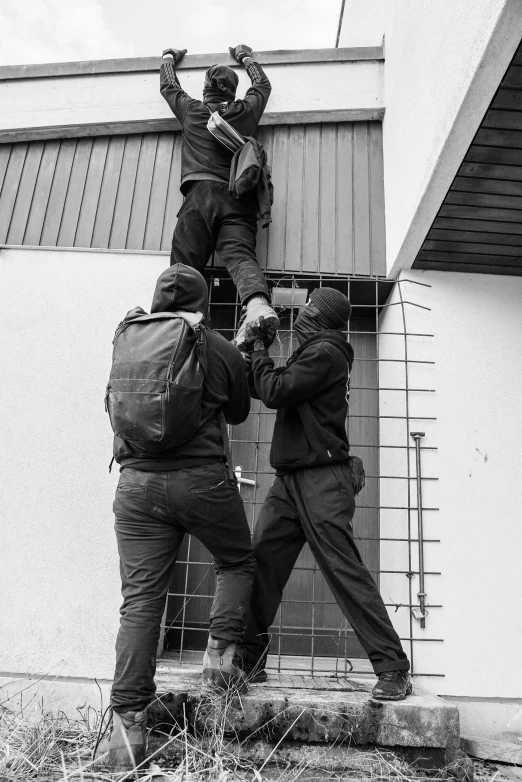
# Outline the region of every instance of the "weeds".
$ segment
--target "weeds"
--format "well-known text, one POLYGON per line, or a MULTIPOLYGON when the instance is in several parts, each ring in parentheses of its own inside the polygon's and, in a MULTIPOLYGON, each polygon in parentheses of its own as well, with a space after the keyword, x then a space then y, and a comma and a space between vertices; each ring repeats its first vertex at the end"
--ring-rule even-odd
MULTIPOLYGON (((241 713, 241 695, 236 692, 223 695, 209 694, 192 704, 183 705, 182 716, 174 726, 165 723, 153 725, 149 733, 148 756, 142 767, 128 772, 110 773, 93 765, 92 752, 101 724, 101 713, 91 708, 79 710, 77 719, 71 720, 63 714, 52 714, 45 711, 42 704, 33 704, 19 713, 0 706, 0 782, 18 782, 22 780, 45 782, 125 782, 135 780, 157 782, 233 782, 238 779, 256 782, 339 782, 343 780, 361 780, 375 782, 420 782, 427 775, 413 769, 389 752, 376 750, 344 753, 343 768, 335 765, 332 746, 301 743, 283 744, 284 740, 303 714, 304 710, 293 719, 286 716, 287 730, 281 734, 277 744, 270 744, 253 736, 241 737, 236 731, 237 715, 241 713)), ((271 726, 267 722, 264 733, 270 736, 271 726)), ((443 772, 437 772, 438 777, 445 776, 443 772)))

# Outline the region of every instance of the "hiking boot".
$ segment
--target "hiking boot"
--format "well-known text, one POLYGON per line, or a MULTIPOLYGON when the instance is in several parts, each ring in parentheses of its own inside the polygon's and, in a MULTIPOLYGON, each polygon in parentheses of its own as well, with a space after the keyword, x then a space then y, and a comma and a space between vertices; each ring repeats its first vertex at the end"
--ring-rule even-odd
POLYGON ((380 700, 401 700, 412 693, 412 686, 408 671, 394 670, 396 671, 389 671, 378 674, 379 680, 372 691, 373 698, 380 700))
POLYGON ((112 713, 112 723, 110 736, 99 743, 95 753, 95 759, 98 765, 102 765, 115 770, 127 770, 135 768, 144 762, 146 754, 146 739, 145 734, 147 719, 146 710, 137 712, 112 713))
POLYGON ((262 340, 267 348, 274 341, 279 325, 279 319, 274 309, 270 306, 266 297, 261 295, 257 295, 249 299, 239 324, 239 328, 233 343, 240 350, 247 350, 252 345, 256 338, 262 340))
POLYGON ((241 668, 241 661, 236 652, 236 644, 209 636, 207 646, 203 660, 203 670, 202 677, 204 686, 224 691, 236 688, 240 692, 247 692, 247 679, 241 668))

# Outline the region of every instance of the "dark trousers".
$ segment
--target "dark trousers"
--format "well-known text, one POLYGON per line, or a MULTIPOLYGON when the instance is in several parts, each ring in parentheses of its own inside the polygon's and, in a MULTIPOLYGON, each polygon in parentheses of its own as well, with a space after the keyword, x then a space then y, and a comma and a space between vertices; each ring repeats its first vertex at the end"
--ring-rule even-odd
POLYGON ((268 629, 273 622, 282 598, 282 594, 303 545, 307 542, 343 613, 347 618, 377 673, 396 670, 409 670, 409 664, 375 583, 363 562, 354 540, 352 525, 355 503, 347 464, 304 469, 275 479, 264 503, 255 529, 253 541, 257 565, 252 594, 248 631, 240 651, 249 666, 262 659, 269 641, 268 629))
POLYGON ((243 305, 254 295, 260 294, 269 297, 266 281, 257 261, 255 252, 257 228, 257 202, 255 194, 236 201, 229 193, 226 183, 203 180, 194 182, 185 198, 179 213, 173 236, 170 264, 183 263, 196 269, 202 273, 212 253, 216 250, 225 265, 237 289, 240 301, 243 305))
POLYGON ((120 627, 116 643, 116 667, 110 703, 117 712, 140 710, 149 704, 155 692, 154 677, 156 666, 156 654, 167 593, 177 555, 186 531, 198 538, 213 556, 218 581, 210 615, 210 631, 214 636, 237 643, 243 638, 255 564, 251 544, 250 532, 239 493, 222 461, 202 466, 162 473, 140 471, 126 467, 121 473, 114 503, 115 525, 120 561, 123 602, 121 609, 120 627))

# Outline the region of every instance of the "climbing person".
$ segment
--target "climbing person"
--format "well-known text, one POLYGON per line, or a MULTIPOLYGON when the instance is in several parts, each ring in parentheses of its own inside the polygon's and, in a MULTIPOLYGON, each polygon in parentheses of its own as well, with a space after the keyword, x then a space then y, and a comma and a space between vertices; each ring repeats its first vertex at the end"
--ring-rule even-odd
POLYGON ((314 288, 307 304, 301 307, 293 326, 299 346, 284 366, 276 369, 263 341, 256 339, 251 354, 251 393, 269 408, 277 410, 269 461, 277 474, 264 502, 254 531, 253 542, 256 567, 247 634, 239 649, 246 673, 255 681, 266 681, 265 667, 270 638, 269 631, 281 602, 282 594, 303 545, 307 542, 342 611, 367 654, 379 680, 373 690, 373 698, 399 700, 410 694, 409 662, 373 579, 363 562, 354 539, 352 521, 355 509, 354 486, 359 477, 352 472, 353 463, 345 427, 348 411, 347 391, 354 353, 344 334, 351 310, 348 298, 335 288, 314 288))
POLYGON ((144 761, 147 708, 155 696, 156 655, 166 598, 180 547, 186 533, 193 535, 211 552, 218 581, 210 613, 209 637, 203 663, 203 683, 222 690, 233 687, 244 688, 245 677, 237 663, 235 651, 243 636, 255 564, 248 524, 230 462, 225 423, 238 424, 248 418, 250 398, 243 359, 238 349, 222 336, 201 326, 208 308, 208 287, 200 272, 183 264, 175 264, 159 275, 149 316, 140 307, 129 312, 116 331, 111 375, 106 394, 106 404, 114 432, 114 457, 121 470, 113 508, 121 574, 123 602, 116 644, 116 665, 111 694, 112 726, 110 737, 99 745, 96 757, 111 768, 129 768, 144 761))
POLYGON ((242 350, 257 336, 269 343, 274 340, 279 320, 269 301, 269 290, 255 255, 258 204, 257 191, 252 189, 237 200, 228 190, 233 152, 219 141, 207 127, 211 115, 215 112, 243 137, 254 137, 271 91, 270 82, 258 63, 254 61, 252 49, 244 44, 230 49, 231 56, 245 67, 252 84, 242 100, 234 98, 239 78, 235 71, 227 65, 214 65, 206 71, 202 101, 191 98, 181 87, 174 67, 184 58, 186 50, 166 49, 163 53, 160 75, 160 91, 182 127, 181 172, 181 191, 184 197, 172 239, 171 264, 184 263, 202 272, 214 249, 223 261, 236 287, 244 311, 234 342, 242 350))

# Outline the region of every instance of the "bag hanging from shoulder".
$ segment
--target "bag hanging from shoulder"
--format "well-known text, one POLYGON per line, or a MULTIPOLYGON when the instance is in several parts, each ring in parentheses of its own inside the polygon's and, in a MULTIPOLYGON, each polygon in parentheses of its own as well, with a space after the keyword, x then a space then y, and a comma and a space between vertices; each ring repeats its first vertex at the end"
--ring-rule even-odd
POLYGON ((365 485, 365 473, 363 463, 359 457, 350 455, 348 459, 348 467, 350 472, 351 480, 354 496, 357 496, 365 485))
POLYGON ((116 331, 113 343, 113 362, 105 396, 105 404, 115 436, 139 446, 140 450, 155 454, 178 447, 192 438, 200 426, 202 400, 206 371, 206 336, 202 313, 176 312, 162 312, 149 315, 139 308, 127 315, 116 331))
POLYGON ((245 143, 244 137, 239 133, 225 120, 221 116, 218 110, 210 113, 210 117, 207 123, 207 129, 216 139, 220 143, 233 153, 240 149, 245 143))
POLYGON ((249 137, 244 137, 239 133, 220 115, 219 111, 210 112, 210 117, 207 123, 207 128, 217 141, 233 153, 229 183, 229 192, 235 199, 241 199, 248 193, 257 188, 260 180, 264 181, 264 186, 268 203, 266 210, 269 216, 263 215, 263 228, 270 222, 269 213, 269 207, 273 202, 273 186, 271 178, 271 171, 264 148, 256 139, 249 137))

